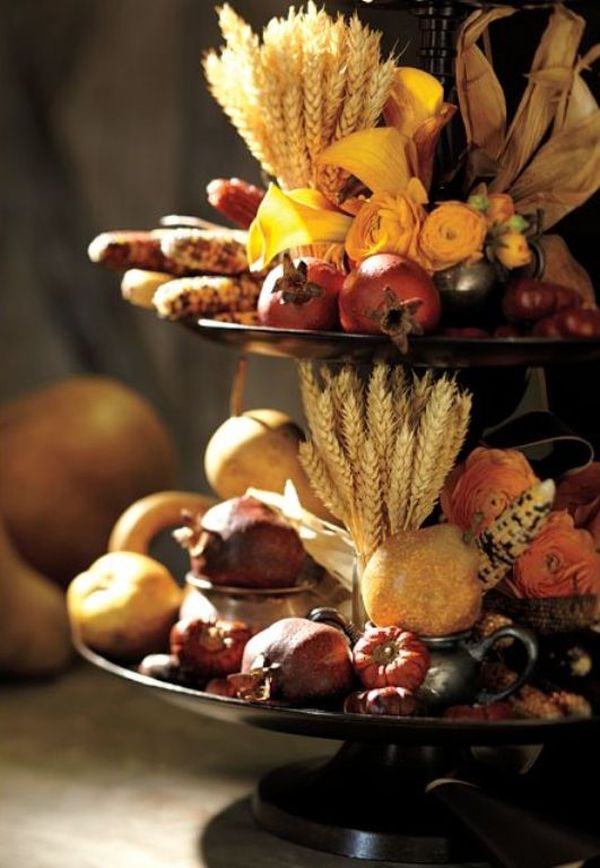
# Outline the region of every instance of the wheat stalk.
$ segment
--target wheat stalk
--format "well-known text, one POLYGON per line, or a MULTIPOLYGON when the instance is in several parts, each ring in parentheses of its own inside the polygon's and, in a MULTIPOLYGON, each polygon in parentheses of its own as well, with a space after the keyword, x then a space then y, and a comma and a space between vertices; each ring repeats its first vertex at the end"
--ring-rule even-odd
POLYGON ((386 477, 379 458, 377 448, 372 439, 368 438, 363 442, 362 459, 357 466, 357 490, 355 511, 358 518, 355 522, 359 543, 357 547, 365 561, 389 534, 383 493, 386 482, 386 477))
POLYGON ((410 492, 410 504, 407 521, 410 527, 419 527, 432 510, 439 493, 436 483, 440 474, 441 458, 443 454, 448 422, 456 387, 444 377, 434 384, 422 412, 416 437, 414 463, 410 492))
POLYGON ((337 495, 337 490, 322 458, 312 442, 302 442, 299 446, 299 459, 305 471, 311 486, 316 495, 332 514, 347 524, 348 520, 348 514, 344 505, 337 495))
POLYGON ((392 449, 391 465, 388 483, 387 506, 389 520, 390 532, 395 533, 405 528, 407 523, 415 439, 411 423, 407 418, 401 426, 392 449))

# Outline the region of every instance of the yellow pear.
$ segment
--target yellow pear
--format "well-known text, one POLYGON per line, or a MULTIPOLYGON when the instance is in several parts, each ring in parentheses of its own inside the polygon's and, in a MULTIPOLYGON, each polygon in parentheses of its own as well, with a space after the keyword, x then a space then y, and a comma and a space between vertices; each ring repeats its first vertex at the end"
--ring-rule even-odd
POLYGON ((170 629, 176 618, 182 598, 182 592, 169 572, 162 564, 143 554, 124 551, 105 554, 71 582, 67 594, 67 604, 72 628, 85 644, 110 657, 125 659, 138 659, 150 653, 164 651, 167 645, 170 629))
POLYGON ((378 626, 396 625, 420 635, 443 636, 470 629, 480 615, 482 591, 478 578, 479 558, 478 550, 464 542, 462 531, 454 525, 443 524, 412 531, 403 531, 391 536, 375 551, 367 563, 361 579, 361 592, 365 608, 371 620, 378 626))
POLYGON ((231 415, 214 433, 208 443, 204 457, 205 472, 210 485, 219 497, 226 500, 243 495, 249 487, 282 493, 286 480, 290 479, 294 484, 303 507, 321 518, 332 521, 332 516, 313 492, 298 457, 298 446, 304 438, 302 429, 285 413, 274 409, 254 409, 243 412, 241 406, 245 372, 245 366, 242 360, 234 380, 231 399, 231 415))

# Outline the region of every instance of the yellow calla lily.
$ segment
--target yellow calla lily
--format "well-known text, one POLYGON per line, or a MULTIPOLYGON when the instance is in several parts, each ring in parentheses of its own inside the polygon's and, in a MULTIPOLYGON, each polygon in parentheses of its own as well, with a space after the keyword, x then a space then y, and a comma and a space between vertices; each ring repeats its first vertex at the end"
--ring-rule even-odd
POLYGON ((439 80, 425 71, 411 67, 400 67, 395 70, 394 81, 384 111, 384 117, 387 125, 397 129, 409 138, 413 138, 418 128, 428 119, 438 114, 442 106, 444 94, 443 87, 439 80))
POLYGON ((394 194, 401 192, 405 189, 411 177, 417 174, 417 155, 415 146, 411 139, 394 127, 378 127, 355 132, 335 142, 319 154, 317 163, 340 167, 357 178, 374 193, 379 194, 389 193, 394 194))
POLYGON ((393 85, 384 109, 384 120, 388 126, 396 129, 414 142, 417 156, 417 174, 428 189, 431 184, 436 147, 442 130, 455 113, 457 107, 444 101, 443 87, 437 79, 425 71, 410 67, 401 67, 396 70, 393 85))
POLYGON ((267 193, 261 203, 256 216, 249 229, 247 249, 248 259, 251 269, 258 270, 264 269, 278 253, 291 248, 316 243, 342 243, 352 223, 352 217, 341 212, 319 192, 306 188, 285 192, 281 191, 276 185, 270 183, 267 193))

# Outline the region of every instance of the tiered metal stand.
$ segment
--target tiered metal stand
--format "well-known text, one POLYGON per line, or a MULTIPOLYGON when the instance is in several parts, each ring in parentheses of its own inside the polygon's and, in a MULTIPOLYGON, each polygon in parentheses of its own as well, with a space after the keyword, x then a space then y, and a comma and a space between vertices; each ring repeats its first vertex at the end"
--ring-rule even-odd
MULTIPOLYGON (((442 784, 427 794, 427 784, 438 778, 464 777, 510 800, 544 810, 547 817, 594 830, 596 798, 584 798, 579 773, 598 760, 593 743, 600 733, 600 718, 493 722, 453 721, 429 718, 397 719, 344 714, 338 707, 295 708, 272 704, 256 705, 146 678, 81 646, 80 653, 96 666, 152 691, 175 704, 212 717, 269 730, 345 741, 333 760, 296 763, 268 774, 259 784, 252 801, 256 821, 275 834, 308 847, 362 859, 373 859, 422 864, 444 864, 490 856, 497 864, 520 868, 538 868, 575 861, 600 850, 592 841, 558 833, 556 827, 541 824, 473 788, 442 784), (464 832, 475 833, 476 845, 464 832), (552 858, 543 847, 550 841, 552 858), (518 774, 533 765, 528 775, 518 774)), ((479 340, 441 337, 413 338, 408 356, 402 357, 387 338, 336 333, 285 331, 202 320, 187 325, 201 336, 243 352, 290 358, 311 358, 329 364, 367 364, 377 360, 456 371, 461 381, 474 391, 475 437, 487 426, 498 424, 515 410, 526 388, 528 370, 535 366, 586 362, 600 358, 600 342, 520 338, 479 340)), ((410 9, 420 18, 421 64, 452 88, 454 30, 470 5, 492 5, 443 0, 377 0, 371 5, 410 9)), ((548 5, 528 0, 528 7, 548 5)))

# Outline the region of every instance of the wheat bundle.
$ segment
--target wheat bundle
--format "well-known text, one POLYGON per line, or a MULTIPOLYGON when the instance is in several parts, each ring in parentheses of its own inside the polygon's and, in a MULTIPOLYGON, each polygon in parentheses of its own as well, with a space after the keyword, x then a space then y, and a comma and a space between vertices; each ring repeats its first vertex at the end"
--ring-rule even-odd
POLYGON ((359 557, 364 562, 389 535, 399 530, 418 528, 431 513, 448 474, 454 465, 467 433, 471 403, 471 395, 459 389, 454 380, 444 376, 435 380, 429 371, 423 377, 380 363, 375 365, 366 383, 354 367, 344 366, 334 373, 324 370, 318 377, 309 361, 299 364, 301 390, 310 436, 300 448, 300 457, 313 488, 338 518, 342 520, 352 536, 359 557))

